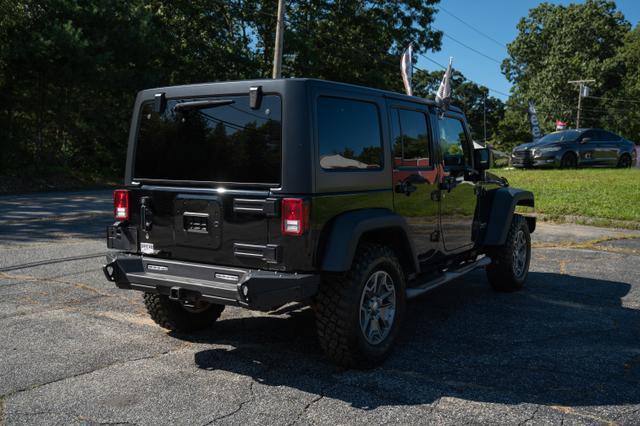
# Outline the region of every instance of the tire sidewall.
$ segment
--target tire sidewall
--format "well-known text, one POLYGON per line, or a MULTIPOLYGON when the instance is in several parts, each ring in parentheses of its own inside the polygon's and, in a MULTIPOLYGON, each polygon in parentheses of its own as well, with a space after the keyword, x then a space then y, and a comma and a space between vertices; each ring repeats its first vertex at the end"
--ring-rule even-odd
POLYGON ((620 157, 618 164, 619 169, 620 168, 630 168, 631 166, 631 158, 629 155, 625 154, 620 157))
POLYGON ((522 287, 524 284, 528 275, 531 258, 531 240, 530 235, 526 221, 521 220, 518 225, 509 242, 509 246, 511 254, 512 255, 515 248, 515 240, 517 235, 519 231, 523 231, 525 239, 527 251, 526 255, 526 259, 524 269, 524 274, 520 277, 516 276, 514 269, 513 261, 510 262, 510 270, 513 280, 518 286, 518 287, 522 287))
POLYGON ((572 168, 577 167, 577 159, 576 155, 570 152, 567 153, 562 156, 561 161, 561 167, 564 168, 572 168))
POLYGON ((194 331, 210 327, 220 316, 226 306, 211 304, 205 309, 199 312, 189 312, 178 302, 170 300, 167 295, 144 293, 144 299, 147 310, 151 317, 158 325, 171 331, 182 333, 194 331))
POLYGON ((387 257, 379 257, 368 265, 364 274, 359 278, 359 282, 353 286, 353 290, 350 298, 353 309, 350 316, 351 330, 350 337, 351 335, 350 344, 360 354, 363 360, 369 360, 371 364, 375 364, 380 360, 384 359, 392 349, 400 331, 401 327, 406 311, 406 301, 404 277, 394 261, 387 257), (394 321, 391 330, 385 339, 377 345, 373 345, 368 342, 362 332, 360 325, 360 304, 362 293, 367 282, 372 274, 381 270, 387 272, 393 280, 396 294, 396 311, 394 321))

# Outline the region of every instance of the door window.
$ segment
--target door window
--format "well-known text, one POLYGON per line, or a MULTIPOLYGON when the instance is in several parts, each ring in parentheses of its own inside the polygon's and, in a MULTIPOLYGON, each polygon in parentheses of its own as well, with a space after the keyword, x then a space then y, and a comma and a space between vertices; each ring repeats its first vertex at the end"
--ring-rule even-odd
POLYGON ((378 109, 377 105, 373 103, 347 99, 327 97, 319 97, 317 105, 319 149, 320 166, 324 169, 360 170, 381 169, 383 164, 382 143, 378 109))
POLYGON ((608 131, 603 130, 599 131, 602 133, 603 137, 603 139, 601 140, 608 141, 618 141, 621 139, 620 136, 617 135, 608 131))
POLYGON ((463 167, 470 164, 469 158, 470 154, 468 151, 468 142, 463 124, 460 120, 448 117, 445 117, 439 121, 439 145, 445 167, 456 168, 463 167))
POLYGON ((431 167, 431 159, 429 141, 429 130, 427 124, 427 118, 425 114, 421 112, 401 109, 393 110, 393 140, 394 162, 394 167, 431 167))
POLYGON ((594 130, 593 133, 592 140, 595 141, 600 142, 608 140, 608 136, 605 131, 599 130, 594 130))

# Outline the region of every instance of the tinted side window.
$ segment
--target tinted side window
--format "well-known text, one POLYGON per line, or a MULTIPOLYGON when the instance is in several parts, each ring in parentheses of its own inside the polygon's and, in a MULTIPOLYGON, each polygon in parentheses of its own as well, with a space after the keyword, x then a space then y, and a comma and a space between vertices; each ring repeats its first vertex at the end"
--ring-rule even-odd
POLYGON ((399 109, 394 111, 392 116, 394 123, 393 127, 394 135, 393 141, 394 159, 394 166, 421 167, 427 167, 431 166, 430 156, 429 135, 426 115, 422 112, 399 109))
POLYGON ((603 138, 603 140, 608 141, 618 141, 622 138, 621 137, 613 133, 608 131, 602 130, 603 138))
POLYGON ((378 107, 372 103, 360 101, 327 97, 319 97, 317 110, 318 120, 319 150, 320 165, 324 169, 379 169, 383 166, 382 143, 378 107))
POLYGON ((469 154, 467 153, 468 147, 467 139, 462 122, 457 119, 446 117, 439 121, 439 144, 445 166, 463 166, 469 163, 469 154))
POLYGON ((594 130, 593 133, 592 140, 597 141, 603 141, 608 140, 607 137, 606 132, 599 130, 594 130))

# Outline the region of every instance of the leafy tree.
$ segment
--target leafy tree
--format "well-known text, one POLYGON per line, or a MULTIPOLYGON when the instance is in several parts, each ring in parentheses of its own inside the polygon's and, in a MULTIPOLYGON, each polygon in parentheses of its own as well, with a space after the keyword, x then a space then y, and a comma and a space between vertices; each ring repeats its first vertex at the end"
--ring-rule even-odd
MULTIPOLYGON (((591 85, 592 93, 607 93, 620 86, 624 68, 617 54, 630 27, 622 14, 617 10, 614 2, 605 0, 588 0, 581 4, 560 5, 544 3, 530 10, 528 16, 521 19, 517 26, 519 33, 515 40, 508 45, 509 58, 502 63, 502 71, 513 84, 513 97, 520 102, 518 107, 524 110, 527 99, 535 100, 543 131, 552 131, 555 118, 575 124, 578 91, 575 86, 569 85, 566 81, 592 77, 597 82, 591 85)), ((607 123, 601 116, 585 117, 581 124, 587 126, 599 126, 607 123)), ((521 112, 509 113, 509 119, 514 120, 519 116, 524 122, 526 115, 521 112)), ((586 98, 584 108, 588 108, 593 104, 586 98)), ((517 127, 524 127, 521 122, 517 127)))
MULTIPOLYGON (((442 33, 431 28, 435 13, 434 5, 440 0, 407 0, 401 1, 379 0, 373 2, 321 0, 292 0, 287 2, 287 23, 284 48, 283 76, 320 78, 400 91, 403 85, 399 77, 399 57, 410 41, 414 43, 414 51, 424 53, 431 49, 440 49, 442 33)), ((270 76, 274 41, 273 23, 276 10, 274 0, 254 0, 246 2, 253 6, 256 40, 259 54, 263 55, 263 76, 270 76)))
POLYGON ((624 67, 624 72, 620 86, 611 90, 604 94, 605 100, 590 99, 591 110, 584 111, 588 114, 605 114, 607 122, 605 124, 611 129, 631 140, 640 143, 640 27, 636 25, 635 29, 626 34, 623 44, 618 52, 617 59, 624 67), (618 101, 610 99, 622 99, 618 101))
MULTIPOLYGON (((69 174, 71 170, 100 175, 122 176, 131 108, 136 92, 144 88, 209 81, 270 77, 276 17, 276 2, 269 0, 132 0, 125 2, 118 0, 0 0, 0 103, 0 149, 0 175, 13 174, 41 175, 49 173, 69 174)), ((352 0, 289 0, 285 41, 284 75, 325 78, 389 89, 401 89, 398 68, 400 52, 412 40, 418 53, 440 48, 441 34, 431 28, 437 0, 377 0, 371 3, 352 0)))

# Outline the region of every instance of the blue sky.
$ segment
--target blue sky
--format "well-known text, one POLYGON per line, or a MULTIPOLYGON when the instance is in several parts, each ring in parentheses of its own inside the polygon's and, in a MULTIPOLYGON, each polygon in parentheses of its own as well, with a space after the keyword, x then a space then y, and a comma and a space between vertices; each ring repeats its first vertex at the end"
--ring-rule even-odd
MULTIPOLYGON (((513 40, 517 34, 516 26, 520 18, 527 15, 528 11, 542 2, 531 0, 441 0, 439 5, 451 14, 440 10, 437 14, 433 26, 459 41, 493 59, 501 61, 507 56, 505 45, 513 40), (451 15, 452 14, 491 37, 493 41, 479 34, 451 15)), ((440 52, 427 52, 428 57, 446 66, 450 56, 454 57, 453 66, 471 80, 501 92, 509 93, 510 84, 504 77, 500 70, 500 65, 492 60, 471 51, 445 35, 440 52)), ((619 9, 634 27, 640 20, 640 0, 616 0, 619 9)), ((417 67, 424 69, 431 70, 440 69, 437 65, 419 56, 417 67)), ((550 0, 549 3, 564 4, 574 3, 582 1, 558 1, 550 0)), ((504 100, 507 97, 494 91, 490 94, 504 100)))

